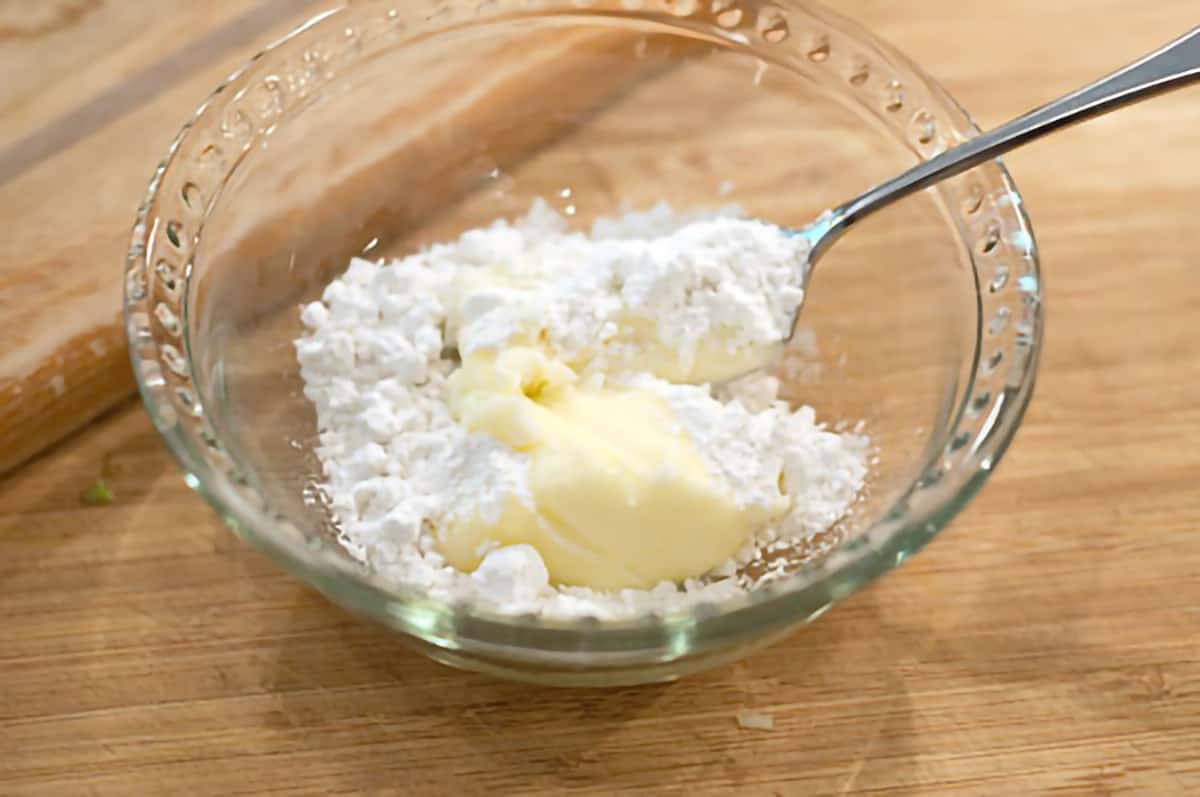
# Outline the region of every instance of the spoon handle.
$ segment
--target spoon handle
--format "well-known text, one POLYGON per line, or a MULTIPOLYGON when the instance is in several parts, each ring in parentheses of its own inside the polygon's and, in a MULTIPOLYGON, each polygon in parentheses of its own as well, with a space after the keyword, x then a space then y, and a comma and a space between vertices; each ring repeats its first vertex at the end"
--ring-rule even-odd
POLYGON ((825 234, 819 243, 827 247, 858 220, 902 198, 962 172, 1047 134, 1141 100, 1200 80, 1200 27, 1178 40, 1113 74, 1026 114, 943 153, 880 185, 832 211, 824 220, 825 234))

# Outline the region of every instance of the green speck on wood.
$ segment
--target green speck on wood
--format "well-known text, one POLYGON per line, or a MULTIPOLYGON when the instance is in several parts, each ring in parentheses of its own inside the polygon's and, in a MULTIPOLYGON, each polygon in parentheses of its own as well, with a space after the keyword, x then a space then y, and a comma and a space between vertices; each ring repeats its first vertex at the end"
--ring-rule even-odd
POLYGON ((85 491, 82 497, 84 504, 92 506, 107 505, 113 503, 115 497, 113 491, 102 479, 99 479, 85 491))

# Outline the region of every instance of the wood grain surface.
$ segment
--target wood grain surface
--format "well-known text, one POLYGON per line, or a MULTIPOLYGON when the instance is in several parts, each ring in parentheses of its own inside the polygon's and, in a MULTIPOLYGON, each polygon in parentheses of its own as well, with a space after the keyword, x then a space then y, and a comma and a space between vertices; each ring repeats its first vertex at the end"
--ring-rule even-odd
POLYGON ((132 394, 133 386, 120 319, 120 272, 136 210, 158 158, 188 115, 224 77, 253 53, 319 9, 316 0, 212 0, 201 3, 112 0, 10 0, 0 4, 0 212, 6 233, 0 241, 0 474, 132 394))
MULTIPOLYGON (((669 685, 604 691, 546 690, 455 672, 412 654, 385 632, 352 620, 234 540, 182 481, 140 408, 128 403, 0 482, 0 795, 628 793, 632 794, 1188 795, 1200 793, 1200 349, 1196 334, 1200 305, 1200 90, 1157 99, 1049 140, 1007 159, 1034 220, 1047 269, 1050 325, 1038 394, 1014 448, 987 489, 940 540, 901 569, 787 640, 732 666, 669 685), (116 493, 111 505, 83 506, 79 494, 101 476, 116 493), (743 730, 735 718, 745 708, 773 716, 772 731, 743 730)), ((915 56, 987 127, 1146 51, 1199 22, 1194 0, 1162 0, 1133 9, 1125 0, 1016 0, 1006 4, 937 0, 904 6, 882 0, 849 0, 838 7, 915 56)), ((0 106, 56 119, 73 108, 67 53, 51 43, 42 85, 0 80, 0 106)), ((73 13, 153 15, 156 4, 54 1, 71 12, 19 27, 0 2, 0 76, 41 36, 73 13)), ((81 220, 127 214, 113 181, 143 181, 147 162, 121 168, 102 166, 89 192, 63 197, 81 220)), ((35 258, 35 227, 11 228, 0 248, 35 258)), ((189 4, 219 25, 246 3, 189 4)), ((162 46, 155 35, 134 36, 150 22, 126 19, 128 48, 162 46)), ((79 74, 93 94, 110 84, 99 68, 79 74)))

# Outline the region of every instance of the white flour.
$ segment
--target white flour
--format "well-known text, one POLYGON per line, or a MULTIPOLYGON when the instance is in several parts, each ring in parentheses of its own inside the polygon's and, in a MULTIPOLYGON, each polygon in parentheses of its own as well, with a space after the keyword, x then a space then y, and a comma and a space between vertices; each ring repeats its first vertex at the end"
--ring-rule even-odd
POLYGON ((631 216, 625 228, 618 221, 601 220, 592 236, 566 233, 564 221, 544 204, 536 204, 531 213, 514 227, 502 223, 466 233, 457 243, 434 246, 425 259, 436 269, 456 272, 460 280, 450 306, 450 332, 462 354, 502 347, 523 330, 535 329, 562 358, 591 370, 612 372, 638 356, 641 341, 621 340, 621 327, 635 322, 655 330, 657 339, 690 367, 701 341, 720 341, 729 352, 781 340, 789 333, 794 309, 802 301, 801 277, 807 258, 807 242, 801 236, 789 237, 771 224, 725 216, 691 216, 670 226, 669 207, 631 216), (504 280, 461 278, 463 267, 503 268, 504 280))
POLYGON ((623 618, 724 599, 752 586, 734 572, 768 546, 809 538, 833 525, 852 505, 866 478, 867 438, 829 432, 817 424, 812 408, 793 410, 777 399, 778 383, 767 375, 749 377, 715 395, 708 386, 674 384, 643 373, 621 372, 635 343, 618 336, 618 320, 651 324, 659 340, 687 361, 701 341, 717 338, 732 349, 783 338, 799 293, 799 272, 807 253, 802 242, 760 222, 737 219, 732 208, 713 214, 675 214, 667 205, 595 223, 591 236, 567 232, 565 221, 541 202, 515 224, 500 222, 385 266, 358 260, 300 315, 308 333, 295 342, 306 394, 316 407, 326 490, 347 550, 388 578, 445 601, 476 600, 508 613, 534 612, 546 617, 623 618), (539 554, 527 545, 489 552, 479 570, 469 575, 446 566, 436 549, 433 529, 475 511, 492 523, 510 496, 532 506, 526 457, 488 436, 468 433, 454 421, 445 403, 446 377, 454 367, 442 354, 498 347, 519 335, 535 335, 587 371, 661 393, 716 478, 729 485, 740 503, 769 503, 784 491, 792 509, 776 527, 763 530, 739 555, 704 579, 612 593, 551 585, 539 554))

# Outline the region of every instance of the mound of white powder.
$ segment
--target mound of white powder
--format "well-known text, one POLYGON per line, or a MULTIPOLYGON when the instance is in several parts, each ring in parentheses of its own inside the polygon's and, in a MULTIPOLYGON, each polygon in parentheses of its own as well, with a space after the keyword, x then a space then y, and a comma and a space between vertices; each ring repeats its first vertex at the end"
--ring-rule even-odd
POLYGON ((641 318, 685 361, 713 335, 735 347, 774 342, 785 336, 800 293, 800 270, 807 256, 802 239, 790 238, 767 224, 738 218, 731 208, 712 214, 676 214, 667 206, 596 222, 590 235, 567 232, 565 220, 541 202, 513 225, 502 221, 386 265, 359 259, 300 315, 307 333, 295 342, 306 392, 317 411, 324 485, 346 549, 385 577, 444 601, 478 601, 505 613, 535 613, 545 617, 618 619, 724 599, 753 586, 737 576, 737 569, 769 547, 808 539, 835 524, 856 500, 866 478, 869 441, 858 434, 835 434, 817 423, 812 408, 793 410, 777 399, 778 384, 770 375, 750 376, 716 394, 709 386, 674 384, 647 374, 614 372, 635 343, 618 335, 618 319, 641 318), (434 529, 475 513, 493 521, 512 497, 532 506, 528 457, 485 435, 469 433, 455 422, 446 405, 446 378, 456 365, 445 354, 500 347, 531 324, 557 352, 618 381, 662 394, 714 477, 730 487, 739 504, 768 503, 783 490, 792 506, 778 525, 762 530, 736 557, 703 579, 611 593, 551 585, 538 553, 527 545, 490 551, 473 575, 453 569, 437 554, 434 529), (474 279, 501 269, 506 279, 474 279))

